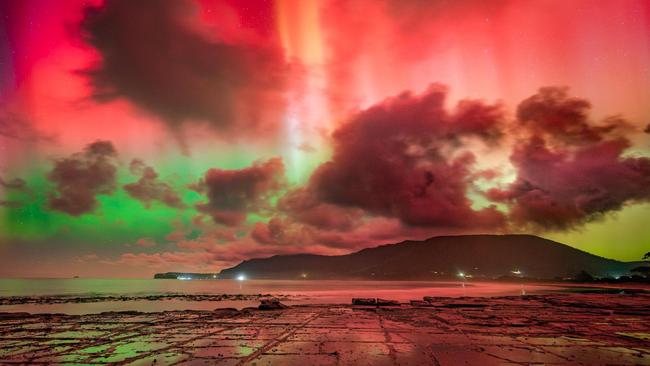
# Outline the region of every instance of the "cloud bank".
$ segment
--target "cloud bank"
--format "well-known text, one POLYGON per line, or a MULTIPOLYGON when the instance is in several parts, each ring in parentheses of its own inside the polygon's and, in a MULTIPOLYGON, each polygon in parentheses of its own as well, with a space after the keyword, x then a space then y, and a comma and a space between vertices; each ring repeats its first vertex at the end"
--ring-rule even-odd
POLYGON ((117 169, 115 163, 117 152, 110 141, 97 141, 86 146, 83 152, 74 154, 69 157, 56 160, 53 168, 49 173, 47 177, 56 187, 54 192, 50 193, 48 201, 48 207, 53 210, 62 212, 72 216, 77 216, 94 211, 98 205, 96 196, 100 194, 112 194, 116 188, 116 175, 117 169))

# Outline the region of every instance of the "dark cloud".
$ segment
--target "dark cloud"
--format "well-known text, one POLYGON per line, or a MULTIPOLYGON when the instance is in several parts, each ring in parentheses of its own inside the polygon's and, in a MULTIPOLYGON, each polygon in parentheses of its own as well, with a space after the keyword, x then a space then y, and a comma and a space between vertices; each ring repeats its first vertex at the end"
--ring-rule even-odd
POLYGON ((446 89, 435 84, 426 92, 420 95, 406 93, 387 100, 355 115, 333 134, 334 152, 332 160, 320 166, 311 178, 311 188, 323 202, 340 206, 360 208, 372 214, 398 218, 406 225, 434 227, 472 227, 497 228, 503 224, 503 215, 494 208, 475 210, 471 208, 472 203, 467 197, 468 180, 474 160, 472 153, 458 151, 462 146, 461 138, 472 137, 494 141, 500 134, 500 127, 503 117, 498 106, 489 106, 477 101, 463 101, 452 114, 446 111, 444 105, 446 89), (450 146, 454 153, 450 154, 446 152, 450 146))
POLYGON ((627 124, 622 119, 612 118, 605 120, 605 124, 597 125, 590 121, 588 115, 591 108, 590 102, 584 99, 568 96, 568 88, 550 87, 539 88, 538 93, 522 101, 517 108, 517 119, 535 134, 550 135, 553 139, 572 144, 582 144, 600 141, 615 130, 625 128, 627 124))
POLYGON ((230 226, 237 225, 244 220, 249 212, 257 212, 268 207, 268 199, 285 185, 284 168, 282 160, 278 158, 273 158, 263 162, 257 162, 247 168, 236 170, 211 169, 206 172, 204 178, 191 188, 207 195, 208 202, 196 206, 199 211, 209 214, 215 222, 230 226))
POLYGON ((190 0, 168 1, 146 0, 107 0, 103 6, 86 8, 81 26, 86 41, 99 52, 102 61, 84 72, 90 79, 96 101, 107 101, 122 97, 159 116, 174 128, 186 121, 202 121, 219 130, 234 133, 250 133, 255 128, 275 121, 284 99, 282 95, 287 67, 280 49, 273 41, 242 44, 211 38, 207 29, 198 29, 197 5, 190 0))
POLYGON ((511 161, 517 172, 517 179, 504 189, 492 189, 486 194, 490 199, 508 203, 510 207, 509 216, 514 224, 523 227, 534 227, 553 230, 565 230, 598 218, 607 213, 622 209, 626 204, 650 200, 650 158, 625 156, 625 152, 630 146, 629 140, 611 132, 630 124, 619 118, 611 118, 606 121, 617 122, 609 126, 594 126, 588 119, 590 104, 585 100, 567 97, 566 89, 554 88, 541 88, 539 93, 523 101, 518 109, 518 116, 522 123, 529 128, 532 136, 516 146, 511 156, 511 161))
MULTIPOLYGON (((20 178, 14 178, 7 181, 0 177, 0 193, 4 190, 11 190, 26 191, 26 181, 20 178)), ((4 207, 15 208, 21 207, 22 203, 19 201, 11 199, 0 199, 0 206, 4 207)))
POLYGON ((0 179, 0 187, 4 188, 5 189, 11 189, 22 190, 26 188, 26 181, 20 178, 15 178, 8 181, 5 181, 1 176, 0 179))
POLYGON ((153 201, 158 201, 170 207, 179 208, 185 207, 180 197, 168 183, 160 181, 157 173, 152 167, 148 166, 138 159, 134 159, 130 164, 130 171, 135 174, 140 174, 140 179, 136 182, 124 185, 123 188, 130 196, 142 202, 148 208, 153 201))
POLYGON ((80 153, 74 154, 67 158, 56 160, 54 167, 48 175, 48 179, 56 185, 56 191, 49 196, 48 205, 50 209, 60 211, 75 216, 91 212, 97 207, 98 203, 96 198, 97 194, 112 194, 116 187, 116 171, 115 160, 117 153, 112 143, 108 141, 97 141, 90 144, 80 153))
POLYGON ((649 124, 645 127, 644 132, 645 133, 650 134, 650 124, 649 124))

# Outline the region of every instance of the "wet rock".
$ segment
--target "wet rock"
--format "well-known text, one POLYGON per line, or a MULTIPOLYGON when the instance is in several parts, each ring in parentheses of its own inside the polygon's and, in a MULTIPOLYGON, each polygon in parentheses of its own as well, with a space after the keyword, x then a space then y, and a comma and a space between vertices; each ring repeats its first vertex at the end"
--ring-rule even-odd
POLYGON ((377 306, 398 306, 400 305, 399 301, 396 300, 392 300, 377 298, 376 301, 377 306))
MULTIPOLYGON (((165 293, 167 294, 153 295, 123 296, 100 295, 102 296, 70 296, 66 295, 58 296, 20 296, 0 297, 0 305, 39 304, 94 303, 98 302, 119 301, 123 302, 143 300, 151 301, 168 300, 201 301, 244 301, 257 300, 271 295, 253 294, 205 294, 201 295, 193 294, 187 294, 165 293)), ((281 300, 287 300, 291 296, 279 294, 275 296, 281 300)))
POLYGON ((438 297, 426 296, 425 296, 424 295, 423 299, 426 303, 427 302, 431 303, 439 301, 443 298, 438 297))
POLYGON ((431 303, 425 301, 417 300, 411 300, 410 303, 411 306, 418 307, 430 307, 432 306, 431 303))
POLYGON ((444 307, 451 308, 483 308, 488 306, 487 304, 477 303, 449 303, 444 305, 444 307))
POLYGON ((285 309, 289 307, 281 303, 279 299, 275 298, 270 298, 272 299, 261 299, 261 303, 258 307, 259 310, 272 310, 285 309))
POLYGON ((227 308, 218 308, 213 311, 220 314, 218 315, 227 315, 231 313, 235 313, 239 312, 238 309, 230 307, 225 307, 227 308))
POLYGON ((134 316, 144 314, 143 312, 131 310, 127 310, 123 311, 113 311, 103 312, 99 314, 101 315, 108 316, 117 315, 121 315, 134 316))
POLYGON ((352 300, 352 304, 354 305, 371 306, 399 306, 400 304, 398 301, 394 300, 390 300, 378 298, 353 298, 352 300))
POLYGON ((375 298, 353 298, 352 301, 352 305, 373 306, 377 304, 377 302, 375 298))
POLYGON ((18 319, 27 318, 31 316, 29 313, 23 312, 7 313, 9 312, 0 312, 0 320, 18 319))

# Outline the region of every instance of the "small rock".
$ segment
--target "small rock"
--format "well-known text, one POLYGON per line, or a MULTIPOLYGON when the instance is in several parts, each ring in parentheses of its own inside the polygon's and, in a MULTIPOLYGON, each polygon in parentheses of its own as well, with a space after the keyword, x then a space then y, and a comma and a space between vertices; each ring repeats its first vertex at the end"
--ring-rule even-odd
POLYGON ((394 300, 390 300, 378 298, 353 298, 352 300, 352 304, 354 305, 373 306, 398 306, 400 305, 398 301, 394 300))
POLYGON ((432 306, 431 303, 425 301, 417 300, 411 300, 410 303, 412 306, 421 307, 430 307, 432 306))
POLYGON ((438 297, 428 296, 424 296, 423 299, 426 303, 427 302, 431 303, 440 301, 443 298, 438 297))
POLYGON ((261 303, 258 307, 259 310, 270 310, 285 309, 289 307, 281 303, 279 299, 275 298, 270 298, 272 299, 260 299, 261 303))
POLYGON ((31 316, 31 314, 24 312, 17 312, 13 313, 7 312, 0 312, 0 320, 5 320, 18 319, 27 318, 31 316))
POLYGON ((355 305, 359 305, 372 306, 377 305, 377 300, 374 298, 353 298, 352 300, 352 304, 355 305))
POLYGON ((399 301, 396 300, 392 300, 377 298, 376 301, 377 306, 398 306, 400 305, 399 301))

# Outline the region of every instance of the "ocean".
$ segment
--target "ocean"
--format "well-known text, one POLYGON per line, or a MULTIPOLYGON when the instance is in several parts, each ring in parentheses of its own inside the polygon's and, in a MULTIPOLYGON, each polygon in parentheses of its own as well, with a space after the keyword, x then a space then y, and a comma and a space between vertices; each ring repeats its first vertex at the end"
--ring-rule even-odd
POLYGON ((149 312, 173 310, 208 310, 227 307, 241 308, 258 305, 259 301, 258 295, 284 296, 283 302, 290 304, 350 304, 352 297, 377 297, 405 302, 425 296, 457 297, 462 296, 513 296, 566 290, 563 286, 546 284, 454 281, 445 282, 435 281, 357 281, 295 280, 177 280, 132 279, 0 279, 0 297, 4 305, 0 305, 0 312, 60 313, 79 314, 129 310, 149 312), (220 301, 197 299, 200 295, 225 295, 231 295, 220 301), (251 295, 238 298, 233 295, 251 295), (169 298, 151 300, 161 296, 169 298))

